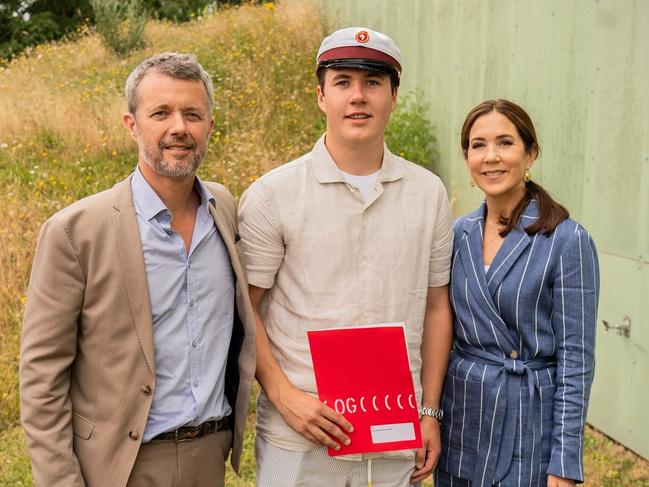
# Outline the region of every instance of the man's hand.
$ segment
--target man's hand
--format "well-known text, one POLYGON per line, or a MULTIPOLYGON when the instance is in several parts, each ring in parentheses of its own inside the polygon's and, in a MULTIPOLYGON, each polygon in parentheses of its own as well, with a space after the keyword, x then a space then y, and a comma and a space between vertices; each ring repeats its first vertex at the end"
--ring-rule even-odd
POLYGON ((249 284, 249 294, 256 322, 257 338, 257 361, 256 376, 258 381, 268 397, 280 413, 287 424, 298 433, 310 441, 328 446, 337 451, 342 447, 333 438, 348 446, 352 442, 345 432, 353 432, 353 427, 340 413, 325 405, 316 398, 300 390, 291 384, 271 351, 269 340, 264 326, 258 311, 259 304, 266 290, 249 284))
POLYGON ((416 451, 415 464, 415 469, 411 477, 411 482, 415 483, 420 481, 430 475, 436 465, 441 452, 440 424, 437 419, 427 416, 423 416, 420 421, 421 426, 423 447, 416 451))
MULTIPOLYGON (((429 287, 426 300, 426 310, 424 320, 424 328, 421 346, 421 357, 422 361, 421 376, 422 393, 421 404, 429 407, 438 408, 441 403, 442 389, 449 359, 453 333, 452 312, 450 304, 447 285, 439 287, 429 287)), ((441 450, 441 436, 440 425, 437 419, 429 416, 423 416, 420 421, 421 425, 423 448, 416 451, 415 468, 411 478, 413 482, 417 482, 428 476, 436 466, 441 450)))
POLYGON ((547 487, 574 487, 577 483, 573 480, 555 476, 553 475, 548 475, 547 483, 547 487))
POLYGON ((277 407, 287 424, 298 433, 313 442, 322 444, 332 448, 337 451, 342 447, 334 440, 332 436, 346 446, 352 442, 345 432, 353 432, 353 426, 341 414, 324 404, 316 398, 290 385, 280 393, 277 407))

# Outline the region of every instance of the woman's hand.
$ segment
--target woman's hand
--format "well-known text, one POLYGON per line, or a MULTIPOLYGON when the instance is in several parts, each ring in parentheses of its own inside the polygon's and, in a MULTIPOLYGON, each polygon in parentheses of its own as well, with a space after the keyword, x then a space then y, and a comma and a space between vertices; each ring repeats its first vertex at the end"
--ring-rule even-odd
POLYGON ((548 475, 547 483, 547 487, 574 487, 576 484, 574 480, 553 476, 555 475, 548 475))

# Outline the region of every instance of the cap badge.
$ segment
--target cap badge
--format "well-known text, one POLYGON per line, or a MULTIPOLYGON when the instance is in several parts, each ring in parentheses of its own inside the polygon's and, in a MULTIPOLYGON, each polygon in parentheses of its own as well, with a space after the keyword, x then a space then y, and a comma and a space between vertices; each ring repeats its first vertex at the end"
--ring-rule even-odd
POLYGON ((369 40, 369 33, 366 31, 359 31, 355 36, 355 40, 360 43, 367 43, 369 40))

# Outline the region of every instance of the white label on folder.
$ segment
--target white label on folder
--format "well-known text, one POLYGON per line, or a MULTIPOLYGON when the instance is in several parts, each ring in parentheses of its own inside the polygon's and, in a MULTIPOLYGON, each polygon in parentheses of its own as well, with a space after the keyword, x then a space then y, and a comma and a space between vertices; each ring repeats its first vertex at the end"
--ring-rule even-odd
POLYGON ((396 424, 372 425, 371 428, 372 442, 376 444, 401 441, 415 440, 416 437, 413 423, 398 423, 396 424))

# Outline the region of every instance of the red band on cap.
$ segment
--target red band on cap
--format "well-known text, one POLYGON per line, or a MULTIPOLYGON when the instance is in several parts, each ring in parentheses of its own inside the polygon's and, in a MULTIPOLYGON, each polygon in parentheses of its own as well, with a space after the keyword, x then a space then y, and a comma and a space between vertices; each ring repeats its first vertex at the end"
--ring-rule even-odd
POLYGON ((399 63, 392 57, 383 52, 371 48, 359 46, 345 46, 347 47, 342 47, 331 49, 321 54, 317 62, 332 60, 333 59, 366 59, 386 62, 395 66, 400 73, 401 67, 399 63))

